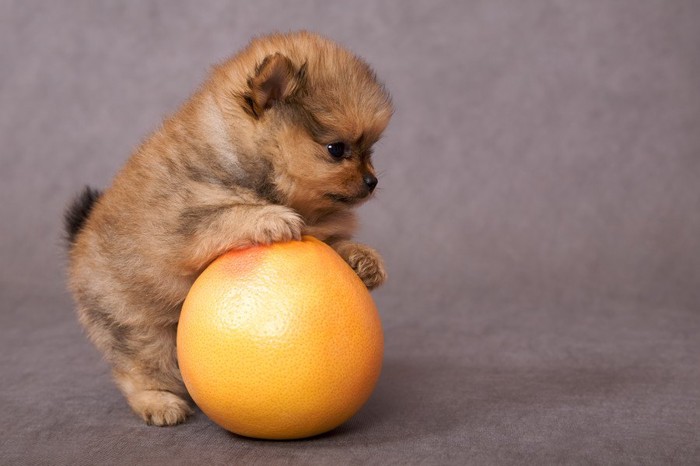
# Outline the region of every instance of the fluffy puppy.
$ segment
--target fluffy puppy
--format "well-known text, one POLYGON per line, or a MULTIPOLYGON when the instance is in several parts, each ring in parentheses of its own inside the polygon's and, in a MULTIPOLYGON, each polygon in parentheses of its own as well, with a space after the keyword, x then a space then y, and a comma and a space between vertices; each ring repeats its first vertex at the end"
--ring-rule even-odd
POLYGON ((162 426, 180 423, 192 412, 176 361, 175 336, 182 302, 196 277, 211 261, 229 249, 298 239, 305 233, 327 242, 348 262, 370 289, 384 282, 385 272, 380 257, 373 249, 350 241, 356 222, 352 209, 370 197, 377 183, 371 159, 372 149, 393 114, 389 95, 366 63, 332 41, 307 32, 259 37, 237 55, 215 68, 200 89, 136 150, 104 194, 89 188, 66 211, 66 226, 70 243, 69 286, 76 300, 79 319, 90 338, 112 365, 114 379, 133 410, 148 423, 162 426))

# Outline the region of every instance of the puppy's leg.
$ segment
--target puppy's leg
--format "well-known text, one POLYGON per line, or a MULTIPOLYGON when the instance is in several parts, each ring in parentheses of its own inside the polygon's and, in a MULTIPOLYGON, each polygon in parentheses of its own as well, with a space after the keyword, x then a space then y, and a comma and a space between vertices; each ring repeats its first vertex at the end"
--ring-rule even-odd
POLYGON ((81 310, 81 320, 85 326, 92 340, 113 366, 112 370, 115 381, 133 410, 137 414, 148 424, 160 426, 174 425, 183 421, 193 412, 185 398, 187 394, 177 365, 175 340, 177 325, 161 326, 141 324, 137 325, 122 323, 113 315, 94 307, 81 310))
POLYGON ((345 240, 341 240, 330 244, 336 251, 355 271, 369 289, 373 289, 385 282, 387 276, 383 261, 377 251, 367 246, 349 241, 345 240))
POLYGON ((181 214, 181 229, 185 237, 185 251, 182 257, 186 267, 196 270, 200 270, 215 258, 227 251, 256 244, 266 244, 300 239, 303 221, 299 215, 290 208, 279 205, 253 205, 237 204, 191 209, 181 214))
POLYGON ((184 421, 193 412, 185 398, 187 394, 177 365, 175 340, 177 326, 165 327, 138 327, 138 334, 122 343, 123 348, 122 356, 113 368, 113 374, 117 384, 126 397, 131 408, 148 424, 160 426, 174 425, 184 421), (131 351, 130 345, 134 345, 131 351))

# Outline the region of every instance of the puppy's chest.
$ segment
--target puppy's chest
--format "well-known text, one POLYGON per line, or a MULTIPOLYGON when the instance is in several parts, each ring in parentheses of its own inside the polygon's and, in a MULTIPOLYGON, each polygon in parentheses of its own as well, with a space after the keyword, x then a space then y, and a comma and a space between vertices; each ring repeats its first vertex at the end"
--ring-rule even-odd
POLYGON ((301 234, 313 236, 322 241, 325 241, 331 238, 338 237, 347 237, 351 236, 354 230, 354 225, 348 223, 349 222, 338 219, 329 219, 313 222, 306 222, 301 234))

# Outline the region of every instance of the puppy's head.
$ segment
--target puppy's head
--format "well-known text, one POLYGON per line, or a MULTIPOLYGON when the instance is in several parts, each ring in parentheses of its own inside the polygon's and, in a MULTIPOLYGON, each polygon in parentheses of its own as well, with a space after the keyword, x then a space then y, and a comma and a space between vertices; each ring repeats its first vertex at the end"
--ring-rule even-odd
POLYGON ((257 157, 266 157, 273 172, 274 186, 286 203, 302 213, 309 214, 333 211, 358 205, 370 196, 378 183, 372 160, 373 146, 387 126, 393 110, 388 93, 365 62, 333 42, 313 34, 303 32, 294 34, 270 36, 256 40, 238 57, 238 73, 250 69, 244 84, 236 94, 235 103, 243 111, 238 117, 246 120, 246 131, 236 137, 257 157))

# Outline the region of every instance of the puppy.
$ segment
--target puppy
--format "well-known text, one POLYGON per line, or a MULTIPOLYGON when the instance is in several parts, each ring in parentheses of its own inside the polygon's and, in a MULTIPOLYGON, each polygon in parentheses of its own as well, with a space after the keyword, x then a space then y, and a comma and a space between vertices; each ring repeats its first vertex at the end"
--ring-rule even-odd
POLYGON ((352 209, 369 198, 378 182, 371 160, 372 147, 386 127, 393 112, 389 94, 366 63, 332 41, 307 32, 264 36, 252 41, 242 52, 212 70, 210 77, 190 99, 135 151, 108 189, 101 193, 88 187, 67 210, 65 218, 69 244, 69 285, 76 302, 79 319, 91 340, 111 364, 114 379, 133 410, 148 424, 163 426, 182 423, 192 411, 176 362, 175 337, 181 306, 195 278, 213 260, 229 249, 300 239, 303 234, 315 236, 335 248, 371 290, 386 279, 381 257, 371 248, 350 241, 357 222, 352 209))

